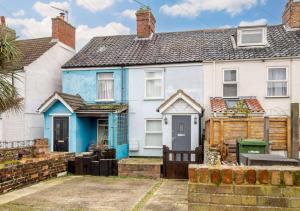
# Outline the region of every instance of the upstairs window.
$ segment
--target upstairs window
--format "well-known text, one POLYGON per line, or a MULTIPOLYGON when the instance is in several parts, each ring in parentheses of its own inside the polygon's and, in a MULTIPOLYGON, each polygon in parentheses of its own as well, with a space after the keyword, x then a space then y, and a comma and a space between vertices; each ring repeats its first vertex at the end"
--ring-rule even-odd
POLYGON ((242 28, 238 29, 238 46, 260 46, 266 45, 267 41, 267 32, 266 27, 262 27, 264 28, 242 28))
POLYGON ((163 98, 163 71, 146 71, 145 74, 145 98, 148 99, 159 99, 163 98))
POLYGON ((109 101, 115 100, 114 99, 114 82, 113 73, 98 73, 97 77, 98 79, 98 100, 109 101))
POLYGON ((223 97, 229 98, 236 97, 237 97, 237 93, 238 79, 237 70, 235 69, 226 69, 225 71, 224 69, 223 82, 223 97))
POLYGON ((268 73, 267 92, 267 96, 270 97, 284 97, 288 96, 288 88, 287 69, 285 68, 273 68, 273 67, 268 69, 268 73))

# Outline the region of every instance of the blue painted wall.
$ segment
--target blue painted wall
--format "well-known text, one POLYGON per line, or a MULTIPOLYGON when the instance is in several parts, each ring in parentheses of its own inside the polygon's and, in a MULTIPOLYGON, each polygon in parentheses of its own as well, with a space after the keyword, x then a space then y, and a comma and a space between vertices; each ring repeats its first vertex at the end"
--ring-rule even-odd
POLYGON ((44 135, 46 139, 48 137, 50 150, 53 150, 53 137, 52 139, 53 133, 52 129, 53 127, 53 116, 58 115, 64 114, 68 114, 69 120, 69 129, 70 133, 69 138, 69 151, 74 152, 76 152, 76 143, 73 141, 76 140, 76 133, 74 133, 74 130, 76 130, 76 114, 72 114, 61 102, 57 101, 44 113, 44 123, 45 127, 44 128, 44 135))
POLYGON ((114 74, 114 97, 115 102, 119 103, 123 102, 127 102, 128 98, 128 70, 120 68, 121 69, 116 69, 94 70, 64 70, 62 77, 62 85, 64 93, 73 94, 73 95, 78 94, 88 103, 95 103, 97 100, 97 73, 102 73, 109 72, 114 74))

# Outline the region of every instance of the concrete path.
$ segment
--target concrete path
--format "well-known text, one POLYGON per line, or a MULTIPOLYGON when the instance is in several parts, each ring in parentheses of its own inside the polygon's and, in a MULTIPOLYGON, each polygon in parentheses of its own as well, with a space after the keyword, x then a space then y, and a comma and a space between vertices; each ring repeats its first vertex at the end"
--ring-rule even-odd
POLYGON ((27 210, 34 211, 38 210, 49 211, 72 210, 76 211, 95 210, 108 210, 112 211, 117 210, 152 210, 159 211, 157 210, 183 211, 187 210, 187 181, 167 180, 158 180, 130 178, 108 177, 78 176, 69 176, 55 179, 54 179, 11 192, 0 196, 0 211, 27 210))
MULTIPOLYGON (((0 208, 1 211, 21 210, 41 210, 45 211, 70 210, 74 210, 79 211, 84 210, 131 210, 133 206, 141 200, 141 199, 155 183, 155 180, 127 178, 126 179, 120 178, 113 178, 85 176, 83 177, 70 177, 57 185, 56 180, 52 180, 55 184, 43 188, 43 184, 39 185, 42 187, 34 188, 36 190, 32 192, 32 187, 22 189, 23 193, 19 198, 13 198, 9 203, 3 199, 0 208)), ((9 196, 18 195, 19 191, 16 191, 9 193, 9 196)), ((7 198, 7 194, 2 197, 7 198)))
POLYGON ((188 209, 187 198, 187 181, 173 180, 164 180, 161 186, 160 187, 153 195, 144 206, 143 210, 148 211, 152 210, 167 211, 187 211, 188 209))

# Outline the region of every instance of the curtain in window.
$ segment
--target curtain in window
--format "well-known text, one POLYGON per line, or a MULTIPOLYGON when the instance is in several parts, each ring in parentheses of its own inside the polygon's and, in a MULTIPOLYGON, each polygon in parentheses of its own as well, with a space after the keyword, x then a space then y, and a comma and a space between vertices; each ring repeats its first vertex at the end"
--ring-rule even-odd
POLYGON ((278 68, 274 69, 269 69, 269 80, 286 80, 286 69, 284 68, 278 68))
POLYGON ((99 91, 99 98, 102 99, 114 99, 114 81, 112 80, 100 80, 99 91))
POLYGON ((268 82, 268 96, 287 96, 287 82, 268 82))
POLYGON ((145 145, 148 146, 156 146, 161 147, 162 145, 162 121, 160 120, 147 120, 146 123, 146 136, 145 145))
POLYGON ((224 75, 224 81, 226 82, 230 82, 234 81, 233 82, 237 81, 236 70, 225 70, 224 75))
POLYGON ((162 88, 161 83, 161 79, 156 79, 154 80, 147 80, 146 83, 146 96, 150 98, 161 97, 162 88))
POLYGON ((274 69, 269 69, 268 76, 269 81, 268 82, 268 86, 267 95, 270 96, 287 96, 287 80, 286 82, 287 76, 286 69, 284 68, 272 68, 274 69))
POLYGON ((102 73, 98 74, 98 98, 102 100, 109 99, 114 99, 114 84, 113 73, 102 73))

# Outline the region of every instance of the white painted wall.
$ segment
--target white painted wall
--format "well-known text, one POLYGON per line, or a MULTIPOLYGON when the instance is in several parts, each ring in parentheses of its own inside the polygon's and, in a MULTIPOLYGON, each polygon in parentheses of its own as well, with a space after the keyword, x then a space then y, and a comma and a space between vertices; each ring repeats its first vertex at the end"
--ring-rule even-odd
POLYGON ((51 95, 56 91, 61 91, 61 66, 65 63, 75 54, 75 50, 72 49, 61 43, 57 43, 40 57, 28 66, 24 68, 25 72, 22 81, 21 85, 17 86, 19 91, 25 97, 23 102, 24 106, 23 111, 19 114, 15 114, 11 112, 6 112, 2 120, 2 139, 8 141, 29 140, 43 137, 43 124, 44 126, 43 116, 37 112, 38 107, 51 95))
POLYGON ((205 80, 204 85, 204 106, 206 110, 205 116, 206 120, 211 115, 210 110, 210 97, 223 97, 223 69, 232 68, 238 68, 238 96, 256 96, 259 100, 265 110, 267 115, 276 115, 274 116, 290 115, 290 103, 295 102, 300 102, 300 59, 281 59, 279 60, 240 61, 222 62, 217 62, 215 66, 215 72, 213 63, 203 63, 204 76, 205 80), (289 97, 283 98, 270 98, 266 97, 267 83, 267 75, 268 67, 287 67, 289 74, 289 97))
MULTIPOLYGON (((204 99, 203 96, 203 72, 201 64, 189 64, 185 65, 175 65, 155 66, 154 68, 164 68, 164 99, 160 100, 144 100, 145 82, 144 78, 145 72, 149 69, 154 69, 151 67, 145 67, 129 68, 129 119, 129 147, 137 146, 138 150, 136 151, 130 151, 130 156, 162 156, 162 148, 158 149, 150 149, 144 147, 145 141, 145 119, 154 119, 158 118, 162 119, 162 115, 156 111, 159 106, 179 89, 181 89, 197 101, 202 104, 204 99)), ((166 131, 163 136, 166 141, 168 139, 166 131)))

